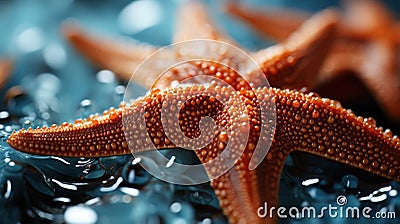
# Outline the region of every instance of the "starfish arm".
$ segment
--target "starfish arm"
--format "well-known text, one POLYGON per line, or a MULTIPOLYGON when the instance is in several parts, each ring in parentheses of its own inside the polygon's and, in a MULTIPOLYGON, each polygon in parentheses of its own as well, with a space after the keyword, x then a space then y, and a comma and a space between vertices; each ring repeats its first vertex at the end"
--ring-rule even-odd
POLYGON ((347 16, 345 21, 349 31, 346 32, 347 38, 367 40, 367 43, 364 43, 364 56, 359 66, 358 76, 378 102, 390 118, 394 120, 400 120, 400 81, 398 61, 398 45, 399 41, 397 37, 397 24, 390 12, 381 2, 369 0, 365 1, 355 0, 346 2, 345 7, 347 16))
POLYGON ((393 27, 394 31, 394 39, 395 39, 397 44, 400 44, 400 23, 396 23, 394 29, 393 27))
MULTIPOLYGON (((182 107, 187 105, 196 107, 200 104, 206 107, 206 112, 215 113, 218 108, 218 103, 212 104, 216 99, 210 99, 212 95, 217 95, 223 99, 230 99, 232 91, 227 91, 229 87, 212 87, 208 88, 195 86, 191 88, 172 88, 161 91, 156 89, 149 95, 144 98, 140 98, 132 102, 129 107, 123 104, 117 109, 112 108, 101 115, 94 115, 90 116, 85 120, 78 119, 72 124, 68 123, 64 123, 60 126, 52 125, 54 126, 34 129, 22 130, 13 133, 9 138, 8 142, 12 147, 22 151, 34 154, 66 156, 67 157, 96 157, 127 154, 131 153, 129 152, 127 143, 134 148, 135 152, 147 151, 155 148, 176 147, 176 145, 171 142, 180 141, 179 139, 168 139, 165 135, 161 120, 161 109, 173 97, 178 97, 179 101, 178 105, 173 105, 167 108, 168 114, 177 115, 183 112, 187 112, 182 107), (133 139, 127 139, 124 132, 131 134, 136 137, 133 139), (150 132, 151 139, 150 143, 147 133, 150 132), (155 132, 160 136, 153 139, 155 132), (197 103, 192 105, 192 101, 197 103), (177 111, 178 107, 182 111, 177 111), (155 144, 151 146, 151 141, 155 144), (202 96, 206 96, 203 100, 202 96), (201 102, 197 102, 200 98, 201 102), (185 104, 181 105, 183 101, 185 104)), ((194 124, 192 123, 185 123, 183 130, 194 124)), ((234 107, 236 102, 231 101, 228 106, 234 107)), ((187 131, 185 134, 193 137, 193 132, 187 131)), ((190 122, 194 121, 189 117, 190 122)), ((189 107, 187 110, 194 109, 189 107)))
MULTIPOLYGON (((258 208, 263 206, 266 201, 269 208, 277 207, 279 202, 278 193, 281 173, 287 156, 294 151, 303 151, 353 166, 390 179, 400 180, 400 168, 398 159, 400 158, 400 142, 398 137, 394 137, 388 129, 384 133, 381 128, 377 128, 373 120, 357 117, 352 113, 338 105, 336 101, 321 98, 285 90, 272 90, 275 97, 277 113, 276 130, 273 143, 266 157, 260 167, 255 171, 247 170, 248 160, 240 160, 237 165, 225 175, 212 181, 211 183, 219 197, 221 205, 232 223, 241 223, 242 219, 250 220, 254 223, 276 223, 277 214, 260 220, 257 215, 258 208), (241 200, 237 200, 237 194, 241 194, 241 200), (227 186, 241 186, 236 188, 227 186), (254 199, 254 195, 258 196, 258 199, 254 199), (242 214, 250 214, 246 217, 242 214), (241 191, 238 189, 247 189, 241 191)), ((250 149, 248 145, 244 154, 250 149)))
POLYGON ((368 90, 358 76, 362 71, 360 66, 363 62, 365 55, 365 45, 351 41, 338 41, 334 42, 330 52, 327 57, 318 75, 318 84, 315 89, 311 90, 328 97, 344 102, 351 102, 366 96, 368 94, 368 90))
POLYGON ((313 154, 347 164, 390 179, 400 181, 400 168, 398 159, 400 155, 400 142, 398 137, 393 135, 390 130, 383 131, 383 129, 377 127, 374 119, 370 118, 357 117, 350 111, 345 109, 336 101, 324 98, 314 97, 312 93, 306 95, 290 91, 284 91, 278 90, 279 94, 275 93, 277 113, 277 126, 274 138, 274 142, 264 163, 268 165, 269 175, 275 176, 275 181, 268 182, 270 189, 277 189, 279 181, 278 171, 282 170, 284 161, 289 153, 296 150, 313 154), (279 163, 271 162, 277 160, 282 161, 279 163))
POLYGON ((383 33, 387 33, 394 23, 393 17, 387 8, 383 4, 382 2, 373 0, 352 0, 348 1, 343 1, 345 11, 344 14, 345 14, 344 18, 343 31, 344 36, 351 37, 358 39, 365 39, 371 36, 380 35, 383 31, 383 33))
POLYGON ((361 68, 359 75, 360 78, 383 108, 388 116, 395 120, 400 120, 400 77, 396 61, 398 60, 397 55, 397 48, 392 43, 385 41, 376 41, 373 43, 369 44, 361 68))
POLYGON ((266 11, 268 10, 263 11, 247 8, 235 2, 229 2, 226 7, 226 11, 236 17, 244 21, 254 28, 259 33, 278 42, 282 41, 289 37, 289 35, 299 28, 301 25, 310 15, 298 11, 282 10, 277 10, 277 9, 266 11))
MULTIPOLYGON (((224 212, 232 223, 239 223, 250 220, 254 223, 266 223, 257 217, 257 208, 265 202, 272 206, 277 205, 279 181, 284 162, 289 153, 295 150, 300 150, 357 167, 384 177, 400 181, 400 140, 390 132, 377 127, 373 120, 357 117, 334 101, 317 97, 312 94, 307 95, 289 90, 263 88, 252 91, 241 91, 238 99, 225 87, 195 87, 175 88, 155 92, 134 102, 130 106, 110 111, 101 116, 92 117, 87 120, 55 127, 21 130, 12 134, 8 142, 12 147, 28 153, 48 155, 82 157, 93 157, 126 154, 130 152, 129 147, 134 153, 154 149, 193 145, 196 153, 211 176, 221 166, 208 166, 208 162, 221 154, 227 144, 236 142, 243 138, 239 125, 243 110, 238 110, 231 117, 226 112, 236 108, 239 100, 244 97, 250 120, 250 135, 242 155, 229 172, 211 181, 224 212), (252 104, 270 108, 271 104, 257 103, 254 93, 259 94, 275 102, 277 115, 276 129, 271 148, 261 165, 256 170, 248 171, 248 164, 254 152, 259 125, 269 128, 269 122, 260 122, 260 118, 252 104), (168 135, 164 133, 176 129, 162 125, 161 110, 166 105, 172 112, 172 116, 179 114, 179 124, 186 137, 183 141, 179 134, 168 135), (199 120, 204 116, 211 116, 221 128, 202 131, 201 135, 211 136, 212 141, 204 147, 197 146, 192 140, 200 135, 199 120), (225 106, 219 103, 227 99, 225 106), (172 105, 165 99, 172 99, 172 105), (213 96, 218 93, 218 100, 213 96), (123 119, 128 122, 123 125, 123 119), (142 118, 145 123, 139 123, 142 118)), ((232 144, 234 152, 240 148, 242 144, 232 144)))
POLYGON ((206 39, 217 40, 229 43, 234 44, 234 41, 225 35, 217 29, 215 27, 211 21, 209 16, 205 8, 200 2, 196 1, 189 1, 183 4, 178 10, 176 22, 175 35, 173 41, 175 43, 188 40, 197 39, 206 39))
POLYGON ((365 45, 351 41, 342 40, 334 42, 332 47, 319 73, 318 80, 318 84, 322 84, 326 83, 339 76, 344 75, 348 72, 352 72, 358 74, 361 72, 360 65, 363 63, 365 51, 365 45))
MULTIPOLYGON (((325 53, 329 47, 329 39, 333 36, 335 20, 333 11, 329 12, 324 12, 320 15, 314 17, 304 24, 300 30, 291 36, 287 42, 278 47, 267 49, 254 54, 255 58, 259 63, 268 79, 269 78, 273 85, 280 87, 290 87, 301 88, 305 86, 312 87, 314 78, 313 75, 317 74, 318 66, 323 59, 325 53), (317 31, 313 31, 314 27, 318 27, 317 31), (278 78, 277 73, 283 73, 278 78), (300 74, 307 74, 300 78, 300 74)), ((109 69, 113 71, 123 79, 128 80, 132 77, 134 71, 146 57, 152 54, 157 48, 141 45, 131 45, 120 43, 109 44, 111 41, 104 39, 98 39, 87 36, 75 27, 70 25, 66 27, 65 32, 67 39, 85 56, 100 67, 109 69), (110 57, 103 57, 107 55, 110 57)), ((178 58, 190 58, 199 53, 181 49, 177 48, 167 50, 156 59, 157 63, 152 66, 147 66, 145 71, 134 75, 132 80, 146 87, 151 87, 153 83, 164 70, 166 63, 170 64, 171 60, 178 58)), ((202 5, 197 2, 189 2, 181 8, 182 13, 180 21, 185 24, 179 33, 188 33, 195 32, 191 28, 207 24, 208 29, 214 30, 209 23, 205 21, 207 17, 202 5), (198 25, 187 25, 186 21, 198 22, 198 25)), ((205 53, 200 51, 202 57, 213 55, 214 59, 233 67, 243 67, 243 61, 237 60, 230 50, 222 49, 223 55, 215 56, 216 52, 209 49, 205 46, 205 53)), ((218 31, 202 31, 202 28, 195 28, 196 32, 192 35, 199 37, 210 38, 224 40, 220 35, 214 35, 218 31), (200 30, 201 36, 195 33, 200 30)), ((172 77, 172 80, 180 81, 181 77, 172 77)))
POLYGON ((335 37, 335 30, 338 18, 335 10, 325 10, 315 15, 305 22, 295 33, 291 34, 287 40, 283 43, 260 51, 253 54, 254 58, 272 86, 283 88, 294 88, 299 89, 305 87, 312 89, 316 84, 318 73, 330 48, 332 42, 335 37))
POLYGON ((8 80, 11 74, 12 66, 12 61, 9 59, 1 59, 0 62, 0 90, 7 84, 7 80, 8 80))
MULTIPOLYGON (((130 80, 135 71, 144 60, 158 50, 159 48, 143 44, 137 44, 118 42, 110 38, 96 38, 86 34, 75 24, 67 24, 64 28, 63 32, 68 41, 72 44, 72 46, 94 64, 101 68, 108 69, 114 72, 123 80, 130 80)), ((152 82, 159 73, 156 67, 153 71, 149 71, 147 76, 134 76, 132 80, 145 87, 151 86, 152 82), (152 76, 153 73, 155 77, 152 76)), ((172 52, 165 51, 165 55, 158 59, 159 61, 168 60, 168 58, 174 58, 170 55, 172 52)))

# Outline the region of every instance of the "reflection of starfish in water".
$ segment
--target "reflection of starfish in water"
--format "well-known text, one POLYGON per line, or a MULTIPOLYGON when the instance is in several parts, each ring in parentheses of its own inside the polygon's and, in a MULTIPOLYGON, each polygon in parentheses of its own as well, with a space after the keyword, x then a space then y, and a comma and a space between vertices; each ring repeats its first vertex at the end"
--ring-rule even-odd
MULTIPOLYGON (((382 176, 400 181, 400 167, 398 163, 400 156, 400 141, 388 130, 384 132, 381 128, 377 128, 373 120, 357 117, 351 112, 342 108, 337 102, 320 98, 312 94, 307 95, 291 90, 283 90, 272 88, 249 89, 247 85, 236 85, 244 81, 238 73, 217 63, 203 62, 195 64, 194 74, 208 74, 218 77, 241 90, 236 92, 229 88, 213 85, 209 87, 200 86, 167 88, 162 90, 154 90, 147 96, 132 102, 130 106, 122 106, 118 109, 112 109, 101 116, 91 116, 86 121, 78 120, 73 124, 17 131, 11 135, 8 142, 12 147, 22 151, 35 154, 80 157, 95 157, 128 154, 132 151, 137 152, 163 148, 173 148, 178 146, 174 143, 182 141, 179 135, 167 135, 168 130, 163 125, 161 111, 165 109, 170 111, 169 115, 177 117, 180 127, 189 142, 200 135, 199 125, 201 118, 208 116, 214 119, 217 130, 201 129, 201 135, 212 136, 209 144, 195 151, 201 162, 205 164, 223 152, 227 144, 232 144, 234 153, 241 148, 239 143, 243 137, 242 119, 249 120, 249 141, 244 145, 245 149, 240 158, 227 173, 211 181, 222 208, 231 223, 263 223, 277 221, 274 219, 260 219, 257 215, 257 208, 267 202, 269 206, 277 206, 279 180, 286 158, 291 151, 300 150, 351 165, 382 176), (250 161, 259 141, 269 141, 258 137, 265 135, 260 130, 273 130, 272 123, 260 113, 260 108, 272 109, 276 106, 276 129, 270 150, 260 166, 253 170, 248 169, 250 161), (241 110, 237 107, 241 102, 245 102, 245 109, 241 110), (145 124, 136 123, 143 118, 145 124), (168 102, 178 102, 178 106, 168 102), (262 101, 256 96, 262 96, 262 101)), ((314 53, 319 54, 318 50, 311 55, 306 50, 300 60, 294 60, 290 65, 283 64, 278 66, 276 62, 287 61, 287 54, 298 55, 297 51, 304 45, 288 41, 288 46, 282 45, 264 52, 266 58, 262 64, 276 66, 272 67, 265 66, 265 72, 272 68, 277 77, 288 75, 292 72, 300 76, 313 69, 308 63, 314 60, 314 53)), ((194 11, 187 9, 188 19, 179 21, 191 24, 185 27, 218 40, 221 36, 209 26, 201 26, 203 22, 190 19, 206 19, 205 16, 193 16, 193 12, 203 14, 198 5, 190 5, 194 11), (208 32, 199 32, 195 27, 204 27, 208 32)), ((304 43, 301 36, 310 37, 307 26, 298 32, 299 37, 289 39, 304 43)), ((221 167, 205 165, 207 173, 212 176, 221 167)), ((109 54, 112 67, 120 64, 109 54)), ((191 38, 184 31, 177 39, 191 38)), ((125 67, 129 73, 133 68, 125 67)), ((108 62, 102 59, 99 64, 108 62)), ((184 76, 179 70, 176 74, 184 76)))
MULTIPOLYGON (((400 24, 394 20, 386 8, 379 1, 365 0, 353 0, 349 1, 345 1, 345 12, 343 18, 340 22, 338 28, 338 36, 319 74, 319 83, 327 87, 327 82, 331 82, 335 79, 340 79, 340 75, 352 73, 357 76, 384 109, 387 115, 396 120, 400 120, 400 66, 398 58, 398 54, 400 41, 400 24)), ((229 12, 251 24, 256 30, 270 38, 280 41, 284 40, 295 30, 300 26, 301 22, 307 18, 307 15, 296 12, 281 12, 279 15, 275 12, 251 10, 231 2, 227 8, 229 12)))

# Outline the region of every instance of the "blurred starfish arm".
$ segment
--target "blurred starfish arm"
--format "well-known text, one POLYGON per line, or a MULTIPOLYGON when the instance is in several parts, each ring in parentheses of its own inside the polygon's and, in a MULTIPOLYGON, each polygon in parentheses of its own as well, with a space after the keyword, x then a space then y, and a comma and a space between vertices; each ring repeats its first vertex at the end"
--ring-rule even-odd
POLYGON ((7 58, 2 58, 4 59, 0 59, 0 91, 7 83, 9 78, 10 78, 13 65, 12 60, 7 58))
POLYGON ((365 48, 362 44, 358 43, 342 41, 335 41, 320 71, 318 78, 318 83, 321 84, 326 83, 339 76, 348 74, 349 72, 356 73, 361 73, 361 69, 359 65, 364 61, 365 48))
POLYGON ((336 36, 336 28, 338 20, 338 15, 336 10, 329 9, 321 12, 308 19, 298 30, 289 36, 287 40, 282 43, 254 53, 252 56, 259 65, 272 86, 278 86, 281 88, 291 88, 300 89, 304 87, 311 89, 317 84, 317 80, 318 73, 331 47, 333 41, 336 36), (278 70, 279 76, 276 75, 278 70))
POLYGON ((396 62, 398 60, 397 55, 397 48, 395 48, 394 43, 386 41, 375 42, 370 44, 366 52, 364 59, 365 60, 361 68, 364 71, 360 73, 360 78, 370 90, 375 98, 382 107, 388 116, 395 120, 400 120, 400 76, 399 69, 396 62))
POLYGON ((283 9, 263 10, 251 9, 235 2, 229 2, 226 6, 226 11, 236 17, 244 21, 254 28, 258 32, 263 35, 275 41, 280 42, 288 38, 290 34, 299 28, 305 20, 311 16, 310 14, 298 11, 293 10, 283 9))
POLYGON ((160 73, 160 68, 162 68, 163 61, 169 60, 175 57, 170 57, 173 52, 163 51, 165 54, 156 54, 161 57, 158 58, 159 64, 152 67, 152 71, 147 72, 148 76, 138 75, 133 76, 134 72, 145 59, 150 56, 160 48, 144 44, 123 42, 110 38, 105 38, 93 37, 83 32, 79 26, 75 24, 66 24, 63 28, 64 35, 69 41, 75 49, 83 55, 90 61, 100 68, 104 69, 108 69, 116 73, 119 78, 123 80, 129 80, 132 78, 133 81, 145 87, 151 86, 153 81, 160 73))
POLYGON ((235 45, 236 44, 232 39, 225 35, 219 30, 216 27, 210 19, 210 16, 207 12, 203 5, 196 1, 192 1, 182 5, 178 10, 176 22, 175 27, 175 34, 173 40, 174 43, 190 40, 197 39, 208 39, 221 41, 235 45))

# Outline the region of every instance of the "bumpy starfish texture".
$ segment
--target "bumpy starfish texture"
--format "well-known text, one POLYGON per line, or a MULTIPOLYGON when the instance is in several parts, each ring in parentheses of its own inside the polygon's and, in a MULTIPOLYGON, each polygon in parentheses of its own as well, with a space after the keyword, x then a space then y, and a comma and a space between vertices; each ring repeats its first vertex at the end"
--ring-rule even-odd
MULTIPOLYGON (((132 102, 132 106, 123 106, 118 109, 112 109, 101 116, 93 116, 84 121, 79 120, 72 124, 17 131, 11 135, 8 142, 12 147, 28 153, 46 155, 82 157, 94 157, 126 154, 159 148, 173 148, 179 145, 184 145, 200 135, 199 122, 203 116, 211 116, 220 128, 202 134, 211 136, 211 142, 195 152, 203 163, 215 158, 222 152, 229 142, 233 145, 232 151, 239 150, 240 144, 236 144, 243 136, 240 130, 244 112, 238 109, 238 103, 245 102, 251 131, 245 150, 240 158, 229 172, 211 181, 224 212, 232 223, 241 223, 245 220, 250 223, 264 223, 265 221, 257 217, 257 209, 265 200, 270 206, 278 204, 278 189, 281 172, 288 154, 296 149, 314 154, 357 167, 384 177, 400 181, 400 142, 398 137, 392 135, 390 131, 377 128, 373 120, 359 117, 341 107, 336 101, 320 98, 311 94, 306 95, 296 91, 267 88, 237 92, 239 97, 234 97, 228 87, 193 87, 180 88, 182 87, 153 91, 150 95, 132 102), (258 107, 266 108, 271 111, 276 104, 276 130, 271 147, 265 159, 256 170, 248 171, 248 164, 257 143, 261 125, 268 131, 270 122, 262 122, 258 107), (165 108, 178 118, 181 129, 188 138, 185 143, 179 135, 166 135, 167 130, 162 121, 161 108, 165 108), (137 124, 139 119, 145 119, 145 125, 137 124), (261 95, 265 101, 261 101, 254 96, 261 95)), ((205 167, 208 173, 214 172, 220 167, 205 167)))
MULTIPOLYGON (((344 109, 335 101, 321 98, 313 94, 305 94, 291 90, 285 90, 263 87, 252 89, 257 83, 257 79, 247 79, 255 83, 250 83, 243 79, 254 75, 251 71, 243 77, 228 67, 215 62, 194 62, 171 70, 164 80, 158 81, 157 88, 147 95, 117 109, 112 108, 101 116, 95 115, 85 120, 78 120, 71 124, 65 123, 60 126, 14 131, 7 142, 14 148, 27 153, 71 157, 91 157, 110 156, 141 152, 157 149, 182 147, 193 149, 210 176, 224 167, 222 162, 210 167, 208 162, 219 157, 230 144, 232 154, 241 154, 239 159, 229 171, 211 182, 223 210, 231 223, 265 223, 276 222, 276 219, 260 219, 257 215, 257 208, 267 201, 270 206, 278 206, 278 191, 280 175, 288 154, 296 149, 351 165, 382 176, 399 181, 400 177, 400 140, 388 130, 377 128, 373 120, 355 116, 352 112, 344 109), (174 79, 178 80, 197 75, 210 75, 224 81, 229 86, 221 86, 216 82, 207 87, 195 84, 190 87, 168 87, 174 79), (255 171, 248 169, 252 156, 256 153, 257 144, 268 142, 268 138, 264 139, 271 130, 275 130, 269 152, 255 171), (203 129, 201 119, 210 116, 216 124, 203 129), (270 112, 276 111, 276 116, 261 113, 263 110, 270 112), (163 124, 176 120, 177 127, 163 124), (244 134, 248 134, 248 141, 241 145, 244 134), (243 120, 247 120, 249 125, 243 125, 243 120), (170 119, 163 120, 164 116, 170 116, 170 119), (195 141, 203 137, 205 141, 195 141), (244 107, 238 106, 244 102, 244 107), (162 114, 164 110, 170 112, 162 114)), ((284 44, 271 48, 270 52, 262 53, 258 62, 265 67, 264 73, 268 77, 273 74, 277 77, 293 74, 301 76, 318 66, 318 59, 311 59, 321 51, 313 49, 323 47, 333 29, 335 18, 328 12, 320 15, 327 22, 309 22, 284 44), (324 24, 319 31, 309 28, 324 24)), ((205 26, 206 31, 200 33, 209 35, 210 38, 219 39, 219 34, 209 26, 205 26)), ((221 56, 227 65, 238 63, 230 54, 221 56)), ((203 11, 197 4, 189 6, 198 13, 203 11)), ((182 32, 177 39, 193 38, 182 32)), ((183 26, 185 30, 194 26, 183 26)))
MULTIPOLYGON (((299 88, 314 86, 314 77, 320 66, 325 58, 326 53, 330 47, 330 43, 334 37, 335 29, 337 18, 336 12, 331 10, 320 13, 306 22, 283 43, 251 54, 259 65, 272 86, 279 87, 301 89, 299 88), (276 71, 281 71, 278 78, 276 71)), ((90 37, 72 26, 67 26, 64 33, 73 46, 87 58, 95 64, 102 68, 106 68, 115 72, 124 80, 129 80, 136 69, 145 58, 153 53, 157 49, 152 47, 140 45, 116 43, 106 39, 90 37)), ((221 41, 238 46, 234 41, 224 35, 213 26, 204 8, 198 2, 191 2, 184 5, 179 11, 177 21, 176 34, 174 38, 175 43, 182 41, 196 39, 208 39, 221 41)), ((133 76, 133 81, 146 87, 152 86, 154 81, 158 76, 162 70, 156 65, 145 75, 137 75, 133 76)), ((197 56, 190 53, 191 49, 186 49, 183 50, 178 48, 172 48, 158 59, 158 65, 162 64, 165 60, 170 61, 175 58, 190 57, 197 56), (181 53, 189 51, 189 53, 181 53)), ((218 57, 219 62, 226 63, 241 63, 234 60, 235 56, 225 52, 218 57)), ((201 55, 215 54, 216 50, 212 51, 208 50, 201 55)))
MULTIPOLYGON (((352 0, 350 1, 345 1, 345 12, 339 25, 338 30, 338 36, 320 72, 319 79, 319 83, 326 83, 339 76, 351 72, 357 75, 361 82, 366 86, 386 112, 388 116, 396 120, 400 120, 400 65, 397 58, 400 41, 399 23, 393 19, 388 10, 378 1, 366 0, 352 0)), ((282 13, 282 16, 272 17, 276 13, 271 13, 267 11, 250 10, 236 4, 232 3, 228 5, 228 11, 244 20, 256 28, 256 30, 265 35, 279 41, 284 40, 295 28, 299 26, 299 21, 304 21, 307 16, 290 13, 282 13), (278 34, 275 30, 279 30, 278 34)))

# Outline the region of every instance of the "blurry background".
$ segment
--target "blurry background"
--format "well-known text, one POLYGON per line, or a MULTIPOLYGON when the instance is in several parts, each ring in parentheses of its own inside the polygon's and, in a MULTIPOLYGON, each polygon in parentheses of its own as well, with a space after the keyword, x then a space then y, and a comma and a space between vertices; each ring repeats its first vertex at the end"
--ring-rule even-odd
MULTIPOLYGON (((122 0, 118 1, 72 0, 59 1, 43 0, 35 0, 29 1, 17 0, 13 1, 1 0, 0 5, 0 57, 11 57, 15 64, 11 79, 6 88, 3 88, 2 93, 10 87, 19 84, 33 96, 54 105, 50 107, 57 112, 58 119, 70 119, 80 101, 87 98, 96 97, 95 90, 99 90, 96 80, 96 74, 99 70, 95 68, 73 50, 63 38, 60 31, 61 24, 68 19, 76 20, 90 33, 98 34, 100 36, 123 36, 156 45, 166 45, 170 43, 174 25, 174 14, 177 6, 182 1, 176 0, 159 1, 155 0, 135 1, 122 0), (50 103, 52 97, 56 97, 62 104, 55 102, 50 103), (43 84, 43 82, 57 82, 52 84, 43 84), (45 95, 42 88, 48 88, 45 95)), ((218 27, 229 34, 243 46, 251 50, 260 49, 273 43, 258 35, 250 28, 243 23, 223 13, 224 1, 207 1, 210 14, 218 27)), ((273 0, 269 1, 255 0, 240 1, 247 5, 260 6, 267 8, 290 8, 311 11, 316 11, 331 5, 338 6, 340 2, 332 0, 320 1, 273 0)), ((400 5, 394 0, 386 0, 385 2, 394 13, 400 10, 400 5)), ((102 109, 107 105, 101 105, 102 109)))
MULTIPOLYGON (((124 84, 115 78, 112 73, 94 67, 75 51, 70 46, 61 35, 60 29, 63 22, 67 20, 76 20, 87 32, 101 36, 122 36, 156 45, 166 45, 170 43, 174 25, 174 14, 181 1, 177 0, 104 1, 88 0, 66 0, 62 1, 48 0, 0 0, 0 58, 11 58, 14 64, 11 77, 0 93, 0 129, 2 134, 1 157, 5 161, 0 166, 0 182, 3 194, 0 198, 2 221, 9 222, 23 221, 28 222, 55 222, 62 223, 68 221, 63 216, 66 205, 87 201, 100 195, 105 195, 109 191, 99 188, 114 186, 120 174, 130 188, 129 174, 134 169, 134 186, 145 186, 151 180, 142 169, 131 164, 131 158, 125 157, 115 160, 79 160, 51 162, 46 159, 46 166, 40 165, 42 157, 29 157, 17 153, 8 147, 4 142, 11 129, 46 124, 59 123, 102 111, 110 106, 117 106, 123 97, 124 84), (64 185, 50 185, 56 183, 57 175, 73 176, 67 169, 71 163, 79 170, 79 164, 86 164, 85 176, 88 186, 92 186, 92 180, 100 182, 106 179, 106 184, 95 185, 89 190, 85 188, 79 190, 90 192, 83 197, 68 193, 64 185), (16 200, 32 202, 36 200, 45 203, 22 206, 16 200), (57 196, 47 189, 54 189, 63 196, 56 200, 57 196), (16 85, 22 92, 9 90, 16 85), (13 189, 20 184, 20 188, 13 189)), ((166 218, 140 219, 129 215, 132 210, 132 206, 118 207, 118 203, 131 202, 124 195, 135 197, 138 193, 133 190, 120 190, 118 197, 106 196, 97 200, 105 202, 98 206, 93 201, 84 208, 78 208, 78 217, 93 217, 93 207, 95 219, 90 219, 87 223, 98 220, 102 224, 117 218, 122 222, 170 223, 201 222, 205 224, 213 222, 222 223, 226 222, 209 186, 181 188, 159 183, 154 179, 147 194, 147 199, 137 200, 135 214, 156 208, 148 207, 148 200, 164 201, 167 210, 185 212, 179 222, 161 212, 166 218), (182 195, 182 204, 172 206, 177 196, 182 195), (203 210, 202 216, 193 214, 203 210)), ((323 161, 323 167, 315 171, 315 167, 321 166, 321 162, 313 157, 301 155, 288 160, 285 175, 286 180, 282 186, 282 194, 287 196, 286 200, 301 204, 305 198, 323 198, 334 201, 336 195, 331 193, 345 191, 339 187, 356 192, 358 187, 368 193, 387 185, 392 187, 381 194, 392 194, 392 199, 375 204, 379 209, 389 205, 399 209, 399 196, 391 190, 398 189, 400 185, 334 163, 323 161), (305 189, 301 188, 301 181, 315 177, 326 178, 322 185, 305 189), (298 163, 304 169, 299 169, 298 163)), ((224 1, 206 1, 210 14, 216 25, 248 49, 253 50, 263 48, 272 44, 243 23, 223 13, 224 1)), ((279 7, 304 10, 313 12, 332 5, 338 6, 340 1, 250 0, 241 2, 250 6, 279 7)), ((372 115, 378 119, 378 123, 386 128, 392 128, 399 135, 399 126, 386 120, 376 109, 377 105, 368 100, 346 106, 355 110, 358 115, 372 115)), ((395 0, 388 0, 384 3, 395 13, 400 11, 400 4, 395 0)), ((358 200, 354 195, 352 203, 360 205, 358 200)), ((346 222, 338 220, 333 223, 346 222)))

